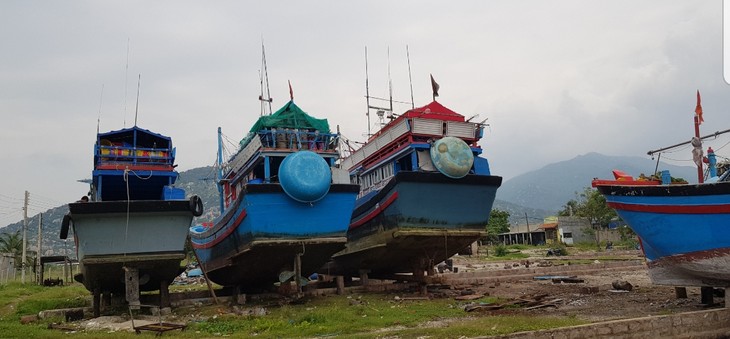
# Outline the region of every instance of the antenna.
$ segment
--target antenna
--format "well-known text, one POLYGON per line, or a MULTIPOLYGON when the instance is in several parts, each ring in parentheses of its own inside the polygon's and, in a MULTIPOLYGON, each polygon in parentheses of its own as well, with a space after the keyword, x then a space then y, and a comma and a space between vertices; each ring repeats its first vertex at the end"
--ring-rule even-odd
POLYGON ((268 74, 264 43, 262 37, 262 71, 260 71, 260 79, 261 95, 258 97, 261 102, 261 116, 265 115, 266 111, 266 103, 268 103, 268 115, 272 115, 272 108, 271 104, 273 100, 270 95, 268 74))
POLYGON ((100 97, 100 101, 98 113, 97 124, 97 134, 99 134, 100 128, 100 118, 102 107, 103 94, 104 88, 104 84, 102 84, 100 97))
POLYGON ((137 96, 136 100, 135 115, 134 125, 136 128, 137 124, 138 109, 139 99, 140 88, 141 78, 141 74, 139 74, 138 79, 137 96))
POLYGON ((408 45, 406 45, 407 59, 408 66, 409 82, 410 86, 411 102, 412 109, 416 108, 415 107, 414 105, 413 90, 412 82, 411 67, 410 62, 409 49, 408 45))
POLYGON ((127 105, 128 77, 129 61, 130 39, 128 36, 127 53, 126 57, 125 76, 125 82, 124 86, 125 90, 124 93, 124 97, 123 104, 124 102, 123 121, 123 127, 127 128, 126 127, 126 119, 127 105))
POLYGON ((370 103, 369 98, 370 100, 369 91, 368 66, 368 59, 367 46, 365 46, 365 65, 366 77, 365 81, 366 89, 366 101, 367 109, 366 113, 367 119, 367 134, 368 138, 369 138, 371 134, 370 127, 370 114, 369 116, 370 108, 370 103))
POLYGON ((390 68, 390 57, 389 46, 387 49, 387 62, 388 78, 389 98, 389 112, 393 112, 393 98, 392 81, 390 68))

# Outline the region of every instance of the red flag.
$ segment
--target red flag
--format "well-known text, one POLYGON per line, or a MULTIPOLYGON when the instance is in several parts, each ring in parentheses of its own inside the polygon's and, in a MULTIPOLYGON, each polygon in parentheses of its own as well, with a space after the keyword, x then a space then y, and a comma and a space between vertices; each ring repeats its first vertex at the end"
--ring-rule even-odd
POLYGON ((289 86, 290 98, 293 102, 293 90, 291 84, 291 83, 292 82, 288 81, 289 86))
POLYGON ((695 112, 698 118, 698 123, 700 124, 704 121, 703 118, 703 113, 701 105, 701 102, 700 93, 698 89, 697 94, 697 104, 695 110, 695 112))
POLYGON ((434 101, 436 96, 437 97, 439 96, 438 91, 440 87, 435 81, 432 75, 430 73, 431 84, 432 86, 434 101))

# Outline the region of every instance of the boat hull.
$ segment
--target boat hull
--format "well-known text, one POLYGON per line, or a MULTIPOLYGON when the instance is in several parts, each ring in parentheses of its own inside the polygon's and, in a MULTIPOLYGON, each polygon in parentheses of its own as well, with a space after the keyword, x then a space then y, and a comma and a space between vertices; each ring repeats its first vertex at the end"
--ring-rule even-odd
POLYGON ((80 266, 81 274, 76 278, 90 291, 98 290, 118 292, 125 290, 125 267, 133 267, 139 269, 140 290, 158 290, 162 282, 170 283, 181 271, 180 263, 185 257, 185 243, 188 229, 193 217, 189 201, 122 201, 71 203, 69 207, 80 266))
POLYGON ((348 241, 346 249, 336 254, 327 269, 342 274, 358 274, 362 269, 374 274, 381 273, 387 274, 426 269, 454 255, 486 234, 486 227, 498 187, 501 185, 502 177, 483 175, 469 175, 460 179, 449 178, 439 173, 400 171, 380 190, 360 198, 353 213, 348 235, 348 241))
POLYGON ((315 203, 302 203, 290 198, 278 184, 250 184, 228 212, 216 220, 213 227, 203 232, 190 232, 193 246, 203 268, 210 280, 222 286, 239 286, 244 289, 256 289, 268 286, 278 281, 282 273, 294 271, 295 257, 300 254, 302 275, 306 276, 316 271, 336 252, 345 247, 346 233, 351 213, 359 187, 351 184, 333 184, 325 197, 315 203))
POLYGON ((655 284, 678 286, 730 286, 730 235, 727 231, 727 226, 730 222, 730 181, 717 183, 674 185, 640 186, 607 185, 596 187, 606 198, 608 205, 615 209, 619 215, 640 237, 647 262, 650 277, 655 284))

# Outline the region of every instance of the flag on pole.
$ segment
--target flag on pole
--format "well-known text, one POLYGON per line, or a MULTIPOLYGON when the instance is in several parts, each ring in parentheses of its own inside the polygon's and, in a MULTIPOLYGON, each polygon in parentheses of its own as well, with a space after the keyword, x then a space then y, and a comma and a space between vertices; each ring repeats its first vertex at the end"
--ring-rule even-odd
POLYGON ((435 97, 437 97, 439 96, 438 91, 440 87, 435 81, 432 75, 430 74, 431 83, 433 92, 433 97, 435 102, 435 97))
POLYGON ((701 105, 701 99, 699 89, 697 92, 697 104, 695 110, 695 112, 698 118, 698 123, 700 124, 704 121, 703 118, 703 113, 701 105))
POLYGON ((293 102, 293 91, 292 86, 290 81, 288 79, 289 91, 290 94, 290 98, 293 102))

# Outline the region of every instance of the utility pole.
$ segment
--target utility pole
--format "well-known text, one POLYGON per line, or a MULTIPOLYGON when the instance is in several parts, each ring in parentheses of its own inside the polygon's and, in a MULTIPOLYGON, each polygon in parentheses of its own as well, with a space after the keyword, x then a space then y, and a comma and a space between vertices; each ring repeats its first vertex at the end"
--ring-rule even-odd
POLYGON ((29 197, 29 192, 25 190, 24 206, 23 210, 24 210, 23 234, 22 252, 22 256, 21 269, 22 269, 21 276, 21 283, 24 284, 25 282, 25 276, 26 254, 26 249, 27 245, 26 236, 26 232, 28 224, 28 217, 27 217, 29 197))
POLYGON ((525 216, 527 229, 528 239, 528 244, 532 244, 531 234, 530 231, 530 227, 527 212, 525 212, 525 216))
POLYGON ((42 213, 39 214, 38 231, 37 245, 36 264, 36 281, 39 285, 43 285, 43 269, 41 261, 41 257, 42 235, 42 213))

